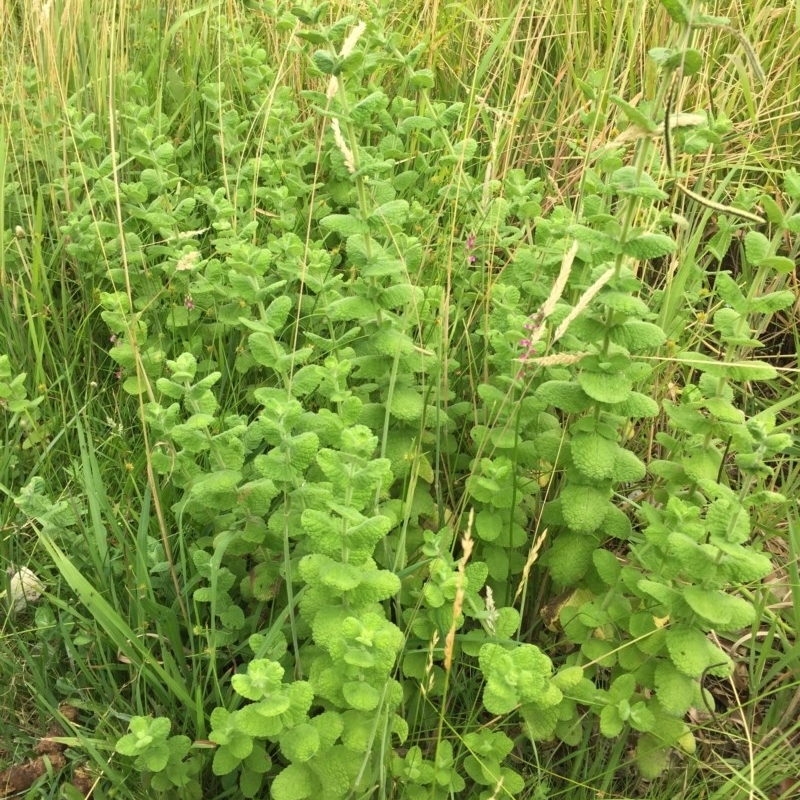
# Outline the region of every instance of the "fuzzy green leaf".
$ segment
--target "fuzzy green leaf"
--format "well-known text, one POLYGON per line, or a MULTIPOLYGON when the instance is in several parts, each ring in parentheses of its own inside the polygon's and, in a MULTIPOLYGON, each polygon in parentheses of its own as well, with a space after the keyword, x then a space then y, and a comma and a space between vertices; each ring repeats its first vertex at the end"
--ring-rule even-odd
POLYGON ((673 238, 665 234, 657 233, 644 233, 625 242, 623 249, 624 254, 636 259, 644 260, 648 260, 660 257, 673 252, 677 248, 677 244, 673 238))
POLYGON ((401 331, 394 328, 387 328, 376 333, 372 338, 372 344, 378 352, 383 355, 393 357, 410 355, 415 349, 414 341, 407 335, 401 331))
POLYGON ((549 405, 569 413, 579 413, 590 407, 592 403, 591 399, 580 387, 569 381, 554 380, 545 382, 535 392, 536 397, 549 405))
POLYGON ((677 608, 681 602, 681 593, 674 589, 659 582, 646 579, 637 581, 636 588, 640 591, 656 600, 663 608, 667 614, 672 614, 675 608, 677 608))
POLYGON ((551 578, 557 584, 563 586, 575 586, 585 574, 591 565, 592 555, 599 542, 592 536, 567 530, 560 533, 542 559, 542 563, 548 567, 551 578))
POLYGON ((319 223, 322 228, 336 233, 345 238, 358 234, 367 234, 369 229, 366 223, 349 214, 331 214, 322 218, 319 223))
POLYGON ((568 694, 573 689, 578 686, 583 679, 584 675, 584 669, 578 666, 567 666, 561 668, 552 678, 553 682, 564 692, 568 694))
POLYGON ((646 780, 654 780, 666 770, 670 762, 670 748, 665 746, 654 736, 646 734, 638 739, 636 750, 636 764, 641 775, 646 780))
POLYGON ((712 668, 723 669, 722 674, 726 674, 731 664, 730 658, 711 644, 703 633, 698 628, 683 626, 677 626, 668 630, 666 636, 667 648, 672 662, 681 673, 693 678, 700 678, 705 671, 712 668))
POLYGON ((662 708, 668 713, 678 716, 683 716, 692 705, 696 696, 696 683, 691 677, 676 669, 672 663, 660 658, 655 671, 655 684, 658 700, 662 708))
POLYGON ((702 617, 709 625, 720 630, 739 630, 752 624, 755 619, 755 610, 753 604, 743 599, 718 590, 706 589, 696 586, 690 586, 685 588, 683 595, 686 601, 695 613, 702 617))
POLYGON ((623 196, 631 196, 651 200, 668 200, 668 195, 656 185, 651 176, 645 172, 639 172, 634 166, 623 166, 612 173, 610 184, 616 193, 623 196))
POLYGON ((616 457, 612 473, 613 481, 621 483, 633 483, 642 480, 646 474, 646 465, 633 453, 620 447, 617 451, 616 457))
POLYGON ((310 768, 304 764, 290 764, 277 775, 272 782, 271 793, 273 800, 302 800, 316 796, 321 797, 325 795, 320 793, 321 785, 310 768))
POLYGON ((631 705, 629 719, 631 726, 638 731, 652 731, 656 725, 656 719, 654 715, 647 706, 645 702, 641 701, 631 705))
POLYGON ((388 104, 388 97, 381 91, 374 91, 354 105, 350 110, 349 117, 354 124, 360 127, 369 123, 373 115, 386 108, 388 104))
POLYGON ((396 388, 390 399, 389 407, 393 416, 404 421, 412 421, 418 419, 422 414, 424 410, 424 399, 413 387, 401 387, 396 388))
POLYGON ((583 369, 578 376, 578 381, 582 390, 590 397, 599 402, 609 404, 621 403, 629 397, 631 392, 631 382, 625 375, 601 372, 591 372, 583 369))
POLYGON ((763 234, 757 231, 749 231, 745 236, 744 244, 745 246, 745 254, 748 260, 752 265, 757 266, 761 265, 765 259, 770 255, 771 247, 770 240, 763 234))
POLYGON ((565 523, 574 532, 589 533, 596 530, 602 525, 610 507, 609 500, 609 492, 591 485, 569 484, 562 490, 560 497, 562 513, 565 523))
POLYGON ((796 296, 793 291, 786 290, 769 293, 749 301, 749 308, 752 313, 772 314, 780 310, 790 308, 796 300, 796 296))
POLYGON ((615 462, 621 449, 618 444, 596 433, 579 433, 573 437, 570 443, 570 450, 573 463, 580 473, 590 480, 603 480, 611 478, 614 473, 615 462))
POLYGON ((409 204, 406 200, 396 199, 383 204, 378 207, 371 213, 369 218, 371 222, 378 222, 383 226, 387 226, 391 227, 403 225, 408 217, 409 209, 409 204))
POLYGON ((610 738, 616 738, 622 732, 624 721, 621 716, 617 705, 606 705, 602 710, 600 714, 600 730, 603 736, 610 738))
POLYGON ((681 24, 687 24, 692 19, 689 11, 685 4, 680 0, 661 0, 661 4, 667 12, 671 19, 675 22, 681 24))
POLYGON ((666 337, 662 329, 657 325, 637 319, 631 319, 619 325, 613 326, 609 332, 609 337, 611 341, 633 353, 642 352, 648 350, 654 350, 664 343, 666 337))
POLYGON ((792 168, 785 172, 784 177, 784 189, 791 199, 800 202, 800 174, 796 169, 792 168))
POLYGON ((727 304, 734 310, 742 314, 746 314, 748 310, 748 302, 742 293, 738 285, 729 273, 721 271, 716 274, 714 287, 716 294, 727 304))
POLYGON ((656 417, 659 412, 659 406, 657 402, 651 398, 638 392, 631 391, 625 401, 614 406, 614 413, 620 414, 634 419, 649 418, 656 417))
MULTIPOLYGON (((238 674, 233 676, 231 680, 232 685, 237 694, 250 700, 257 701, 269 697, 273 697, 275 692, 280 692, 284 668, 279 664, 268 659, 255 659, 248 664, 246 674, 238 674)), ((288 706, 288 698, 282 696, 278 706, 270 710, 270 714, 282 713, 288 706)))
POLYGON ((592 554, 592 560, 599 576, 608 587, 616 587, 621 570, 621 565, 616 556, 610 551, 603 549, 595 549, 592 554))
POLYGON ((625 115, 629 122, 641 129, 642 131, 651 132, 655 130, 656 124, 652 118, 643 113, 636 107, 626 101, 620 96, 613 94, 608 97, 625 115))
POLYGON ((200 504, 205 508, 220 510, 228 510, 236 504, 237 487, 242 475, 238 470, 220 470, 198 478, 193 482, 188 493, 188 502, 200 504))
POLYGON ((347 681, 342 686, 342 692, 345 700, 351 708, 362 711, 373 711, 378 705, 380 701, 381 695, 380 691, 366 682, 360 681, 347 681))
POLYGON ((307 762, 316 754, 320 747, 320 739, 319 732, 313 724, 306 723, 301 724, 283 731, 279 738, 279 745, 282 753, 290 762, 297 763, 307 762))
POLYGON ((330 560, 328 564, 320 570, 319 579, 323 585, 341 592, 349 591, 357 587, 361 582, 362 574, 362 570, 355 566, 330 560))
POLYGON ((476 516, 475 521, 477 535, 482 541, 491 542, 498 538, 503 529, 504 521, 503 515, 499 513, 486 509, 482 509, 476 516))
POLYGON ((707 449, 703 448, 691 452, 682 459, 682 464, 688 476, 694 481, 709 480, 716 480, 719 474, 722 460, 721 454, 715 449, 707 449))
POLYGON ((328 315, 332 321, 352 321, 362 319, 372 319, 375 317, 376 307, 372 300, 363 297, 353 296, 346 296, 338 299, 329 304, 327 308, 328 315))

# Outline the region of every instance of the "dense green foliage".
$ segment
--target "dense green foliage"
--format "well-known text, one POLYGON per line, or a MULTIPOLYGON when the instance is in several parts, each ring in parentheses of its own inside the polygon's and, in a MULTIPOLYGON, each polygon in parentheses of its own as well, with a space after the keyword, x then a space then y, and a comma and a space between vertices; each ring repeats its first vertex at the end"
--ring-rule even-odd
MULTIPOLYGON (((797 571, 794 561, 795 409, 794 271, 800 220, 800 174, 774 154, 769 181, 730 162, 740 121, 713 75, 720 52, 731 58, 748 107, 776 53, 706 6, 664 0, 651 14, 661 36, 636 58, 642 43, 613 30, 615 18, 639 26, 641 9, 609 11, 607 42, 640 96, 597 66, 571 78, 581 100, 562 139, 558 52, 543 55, 532 99, 513 94, 532 73, 523 30, 547 25, 524 3, 495 19, 436 6, 442 31, 466 18, 485 36, 480 58, 446 51, 435 35, 416 42, 407 17, 371 3, 356 11, 268 2, 248 8, 150 6, 107 10, 110 62, 79 17, 55 34, 54 8, 37 5, 33 23, 16 7, 6 23, 4 82, 16 89, 2 120, 0 416, 5 446, 0 457, 7 604, 0 662, 10 690, 3 701, 29 741, 51 715, 61 722, 75 768, 89 764, 96 798, 473 798, 641 795, 640 781, 679 782, 701 774, 697 797, 777 790, 798 765, 784 749, 797 729, 782 713, 796 687, 797 571), (737 738, 717 716, 714 690, 748 668, 753 707, 743 718, 747 745, 709 756, 703 723, 737 738), (523 114, 536 109, 536 152, 520 152, 523 114), (773 556, 781 546, 793 557, 778 577, 773 556), (12 63, 12 47, 34 55, 33 65, 12 63), (83 44, 65 58, 70 35, 83 44), (779 604, 774 585, 792 589, 779 604)), ((592 60, 594 41, 575 46, 592 60)))

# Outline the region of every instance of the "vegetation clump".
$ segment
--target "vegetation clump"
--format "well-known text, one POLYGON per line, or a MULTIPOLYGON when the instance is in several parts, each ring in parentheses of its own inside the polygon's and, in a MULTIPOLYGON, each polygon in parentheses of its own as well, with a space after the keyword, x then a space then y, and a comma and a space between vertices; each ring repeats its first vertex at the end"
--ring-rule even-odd
POLYGON ((665 1, 577 13, 563 4, 500 3, 494 17, 470 4, 399 9, 388 3, 154 4, 13 8, 3 25, 2 204, 0 389, 4 626, 0 639, 5 733, 32 750, 41 721, 60 721, 58 762, 31 773, 30 796, 43 796, 55 768, 83 779, 61 785, 62 795, 102 798, 502 798, 589 797, 790 798, 798 770, 794 708, 798 615, 795 519, 796 234, 800 231, 800 182, 788 129, 797 124, 788 9, 761 8, 743 21, 718 15, 710 4, 665 1))

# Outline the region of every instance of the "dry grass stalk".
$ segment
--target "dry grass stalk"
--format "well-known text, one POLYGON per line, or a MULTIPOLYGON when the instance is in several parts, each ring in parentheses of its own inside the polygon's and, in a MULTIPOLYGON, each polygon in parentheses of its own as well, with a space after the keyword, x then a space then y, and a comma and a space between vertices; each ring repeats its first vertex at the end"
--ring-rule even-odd
POLYGON ((451 668, 456 628, 463 606, 465 569, 474 546, 474 541, 471 533, 474 520, 474 509, 470 509, 467 528, 462 540, 463 555, 458 564, 458 582, 454 601, 451 625, 445 640, 445 651, 444 668, 447 673, 451 668))

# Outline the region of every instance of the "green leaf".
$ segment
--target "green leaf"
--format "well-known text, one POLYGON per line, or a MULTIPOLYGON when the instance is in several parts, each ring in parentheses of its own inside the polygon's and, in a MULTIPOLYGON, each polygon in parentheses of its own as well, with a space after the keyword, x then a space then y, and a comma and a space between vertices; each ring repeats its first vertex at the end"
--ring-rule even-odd
POLYGON ((678 716, 683 716, 693 704, 696 694, 696 682, 690 677, 676 669, 672 663, 660 658, 655 671, 655 685, 659 703, 666 712, 678 716))
POLYGON ((560 497, 562 514, 566 525, 573 531, 583 533, 589 533, 598 529, 602 524, 609 510, 609 492, 591 485, 584 485, 571 483, 562 489, 560 497))
POLYGON ((735 381, 772 380, 777 377, 777 371, 773 366, 766 362, 758 360, 735 362, 721 362, 703 353, 692 351, 681 353, 677 360, 681 361, 700 371, 716 377, 725 378, 735 381))
POLYGON ((718 296, 733 309, 741 314, 746 314, 748 310, 748 302, 742 293, 738 285, 728 272, 719 272, 716 274, 714 288, 718 296))
POLYGON ((602 549, 595 549, 592 553, 592 560, 599 576, 606 585, 610 587, 615 587, 619 579, 621 569, 621 565, 616 556, 608 550, 602 549))
POLYGON ((551 577, 554 582, 562 586, 574 586, 584 577, 591 564, 593 552, 598 545, 598 541, 594 537, 573 531, 567 530, 562 532, 555 539, 550 548, 542 559, 542 563, 547 566, 551 577))
POLYGON ((238 470, 220 470, 198 478, 193 482, 187 496, 187 500, 191 503, 201 504, 205 508, 220 510, 228 510, 234 506, 236 502, 238 484, 242 476, 238 470))
POLYGON ((671 748, 665 746, 654 736, 646 734, 638 738, 636 750, 636 764, 641 775, 646 780, 653 780, 659 777, 669 766, 670 760, 671 748))
POLYGON ((470 163, 478 148, 478 144, 476 140, 472 138, 467 138, 457 142, 452 147, 452 153, 447 153, 440 158, 439 164, 443 166, 452 166, 470 163))
POLYGON ((629 122, 646 132, 652 132, 657 127, 655 121, 618 95, 612 94, 608 98, 623 111, 629 122))
POLYGON ((375 318, 377 309, 373 301, 365 297, 351 296, 339 298, 339 299, 329 304, 327 308, 327 314, 332 321, 351 321, 365 319, 371 320, 375 318))
POLYGON ((487 509, 483 509, 477 513, 475 520, 476 532, 480 539, 487 542, 491 542, 498 538, 503 529, 504 522, 501 514, 487 509))
POLYGON ((624 724, 623 720, 616 705, 606 705, 602 710, 600 714, 600 730, 603 736, 610 738, 616 738, 622 731, 624 724))
POLYGON ((308 761, 318 752, 321 742, 318 729, 311 723, 303 723, 282 732, 279 739, 279 743, 282 754, 292 763, 302 763, 308 761))
POLYGON ((785 172, 784 177, 784 189, 793 201, 800 201, 800 174, 796 169, 792 168, 785 172))
POLYGON ((351 708, 362 711, 373 711, 378 705, 381 698, 381 694, 379 690, 367 683, 362 681, 348 681, 342 685, 342 692, 345 700, 351 708))
POLYGON ((552 678, 553 681, 563 692, 568 693, 573 689, 579 685, 584 676, 584 671, 582 667, 576 666, 567 666, 561 668, 552 678))
POLYGON ((409 209, 409 202, 399 199, 390 201, 381 205, 371 213, 369 218, 371 222, 378 222, 382 225, 391 227, 403 225, 408 217, 409 209))
POLYGON ((647 350, 654 350, 665 342, 666 337, 663 331, 658 325, 637 319, 630 319, 621 324, 612 326, 609 332, 609 340, 633 353, 637 353, 647 350))
POLYGON ((615 461, 621 448, 614 442, 596 433, 579 433, 573 437, 570 443, 570 448, 573 464, 583 476, 592 480, 603 480, 611 478, 614 472, 615 461))
POLYGON ((645 702, 641 701, 631 705, 629 719, 631 726, 638 731, 652 731, 656 724, 656 719, 654 715, 647 706, 645 702))
POLYGON ((367 223, 351 215, 339 214, 331 214, 322 218, 319 223, 322 228, 336 233, 345 238, 358 234, 367 234, 369 230, 367 223))
POLYGON ((648 260, 666 255, 675 251, 677 244, 672 237, 661 233, 645 233, 624 242, 623 253, 635 259, 648 260))
POLYGON ((661 4, 674 22, 682 24, 687 24, 691 18, 689 11, 685 4, 680 0, 661 0, 661 4))
POLYGON ((744 244, 746 257, 751 264, 755 266, 761 265, 766 258, 771 254, 771 245, 769 239, 763 234, 757 231, 749 231, 745 236, 744 244))
POLYGON ((350 110, 349 117, 354 124, 361 127, 369 123, 374 115, 387 107, 388 103, 388 98, 383 91, 378 90, 371 93, 361 100, 354 106, 350 110))
MULTIPOLYGON (((234 675, 230 681, 235 692, 249 700, 258 701, 270 696, 281 688, 284 669, 281 665, 268 659, 255 659, 248 664, 246 674, 234 675)), ((274 713, 280 713, 288 707, 288 698, 280 703, 281 711, 271 711, 270 715, 274 713)))
MULTIPOLYGON (((644 593, 655 599, 663 608, 667 614, 672 614, 676 608, 678 608, 682 601, 680 592, 657 581, 642 579, 637 582, 636 586, 639 591, 644 593)), ((659 610, 654 610, 654 613, 663 613, 659 610)))
POLYGON ((617 194, 624 196, 631 196, 649 200, 668 200, 668 195, 658 187, 647 172, 640 172, 633 166, 624 166, 614 171, 611 177, 610 184, 617 194))
POLYGON ((134 396, 138 396, 146 392, 146 381, 144 377, 140 377, 138 376, 130 376, 123 381, 122 388, 128 394, 134 396))
POLYGON ((690 451, 688 455, 684 456, 681 461, 686 473, 693 481, 710 480, 716 480, 719 474, 722 460, 721 454, 714 448, 707 449, 702 448, 690 451))
POLYGON ((624 292, 610 290, 601 293, 598 297, 598 301, 607 307, 626 315, 641 318, 651 315, 646 304, 639 298, 624 292))
POLYGON ((614 406, 614 413, 620 414, 635 419, 655 417, 659 414, 659 404, 652 398, 639 392, 631 391, 626 400, 614 406))
POLYGON ((241 758, 237 757, 228 746, 221 746, 216 751, 212 763, 212 771, 215 775, 220 776, 229 774, 239 766, 241 762, 241 758))
POLYGON ((617 451, 616 457, 611 476, 615 482, 622 483, 635 483, 645 478, 647 468, 645 464, 633 453, 620 447, 617 451))
POLYGON ((684 598, 694 612, 704 619, 709 625, 720 630, 739 630, 752 624, 756 616, 753 604, 743 599, 718 590, 706 589, 696 586, 688 586, 684 591, 684 598))
POLYGON ((589 408, 592 404, 591 399, 580 387, 569 381, 561 380, 554 380, 543 383, 536 391, 535 396, 547 404, 569 413, 579 413, 589 408))
POLYGON ((411 86, 416 89, 430 89, 434 87, 435 83, 435 76, 432 70, 426 68, 412 72, 410 80, 411 86))
POLYGON ((415 348, 414 341, 407 335, 403 332, 393 327, 380 330, 372 337, 372 344, 378 352, 384 355, 392 357, 409 355, 414 352, 415 348))
POLYGON ((587 370, 581 370, 578 375, 578 380, 580 387, 588 396, 597 401, 608 404, 616 404, 628 399, 632 391, 631 382, 624 374, 599 372, 591 372, 587 370))
POLYGON ((314 64, 323 74, 332 75, 336 73, 338 65, 338 60, 333 54, 326 50, 320 50, 314 52, 312 55, 312 60, 314 64))
POLYGON ((401 387, 396 388, 390 399, 389 407, 392 415, 397 418, 407 421, 412 421, 418 419, 422 414, 424 410, 424 399, 413 387, 401 387))
POLYGON ((731 665, 730 658, 711 644, 703 633, 697 628, 685 626, 677 626, 668 630, 666 636, 667 648, 672 662, 681 673, 693 678, 700 678, 705 671, 713 667, 724 669, 722 674, 726 674, 731 665))
POLYGON ((321 583, 326 586, 337 590, 340 592, 350 591, 360 585, 362 578, 362 570, 355 566, 334 561, 331 559, 328 565, 321 569, 319 576, 321 583))
POLYGON ((796 262, 791 258, 783 256, 772 255, 763 258, 759 266, 765 269, 772 270, 781 274, 790 274, 796 267, 796 262))
POLYGON ((325 796, 321 786, 311 769, 306 764, 290 764, 279 773, 274 779, 270 789, 273 800, 302 800, 315 796, 321 798, 325 796))

